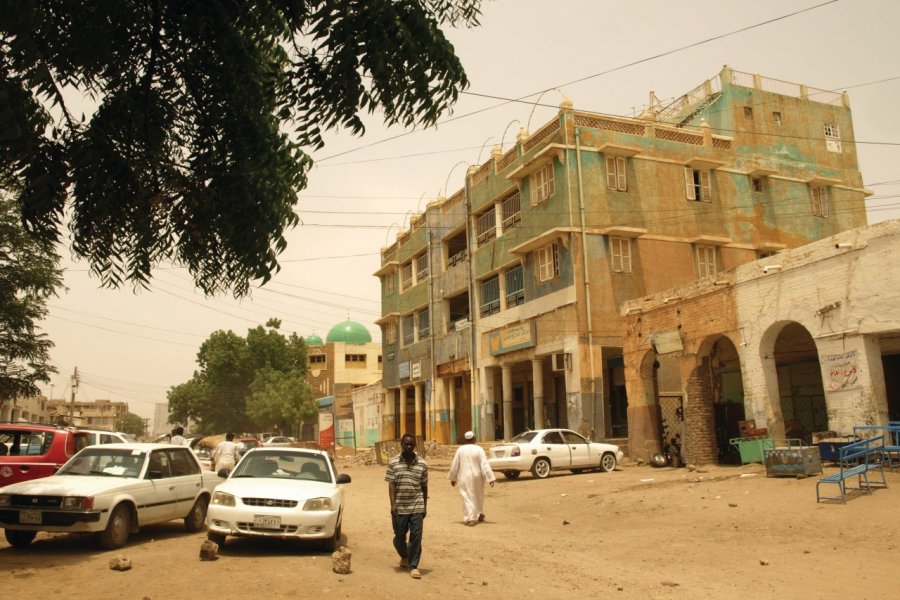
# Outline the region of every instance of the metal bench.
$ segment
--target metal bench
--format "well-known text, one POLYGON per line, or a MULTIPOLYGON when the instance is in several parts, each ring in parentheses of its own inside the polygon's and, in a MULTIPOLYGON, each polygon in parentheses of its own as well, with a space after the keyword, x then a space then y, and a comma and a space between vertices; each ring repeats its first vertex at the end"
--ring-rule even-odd
POLYGON ((880 432, 883 434, 885 442, 884 447, 885 458, 888 464, 889 469, 893 470, 895 459, 900 466, 900 421, 889 421, 887 425, 862 425, 854 426, 854 437, 860 439, 874 435, 880 432))
POLYGON ((838 460, 839 471, 819 479, 816 486, 817 503, 823 500, 839 500, 845 504, 848 491, 859 491, 870 495, 873 488, 886 488, 887 484, 884 471, 884 435, 879 435, 874 437, 864 438, 840 448, 838 460), (833 484, 838 486, 839 495, 833 496, 822 495, 821 488, 822 484, 833 484), (880 473, 881 481, 872 481, 869 476, 869 472, 880 473), (856 479, 856 487, 849 485, 848 480, 856 479))

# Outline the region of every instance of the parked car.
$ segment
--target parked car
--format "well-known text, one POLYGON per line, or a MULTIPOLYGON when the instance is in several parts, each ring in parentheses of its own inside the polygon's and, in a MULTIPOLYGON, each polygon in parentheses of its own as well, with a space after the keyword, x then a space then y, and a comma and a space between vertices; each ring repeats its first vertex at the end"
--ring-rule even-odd
POLYGON ((242 437, 237 440, 238 448, 240 455, 242 456, 252 449, 260 446, 261 445, 260 441, 256 438, 250 437, 242 437))
POLYGON ((490 448, 489 464, 492 470, 501 472, 509 479, 517 479, 522 471, 530 471, 535 478, 546 478, 554 470, 570 470, 576 473, 590 469, 599 469, 606 472, 615 470, 616 465, 625 457, 617 445, 592 441, 571 430, 565 429, 541 429, 528 431, 518 434, 509 441, 497 444, 490 448))
POLYGON ((214 491, 207 518, 208 538, 222 546, 228 536, 236 536, 309 540, 321 540, 326 550, 333 551, 340 543, 344 502, 343 485, 352 481, 348 474, 338 474, 332 458, 324 451, 301 448, 276 447, 251 449, 231 473, 227 480, 219 484, 214 491))
POLYGON ((203 469, 208 471, 212 469, 211 462, 211 450, 208 448, 200 446, 194 446, 193 451, 203 469))
POLYGON ((0 524, 5 530, 6 539, 14 547, 26 547, 40 531, 98 534, 101 546, 109 549, 120 548, 139 527, 183 518, 185 530, 194 532, 202 530, 212 489, 223 480, 213 473, 203 472, 191 449, 181 446, 147 443, 89 445, 71 458, 55 475, 35 481, 22 482, 0 488, 0 524))
POLYGON ((73 428, 47 424, 25 423, 0 423, 0 486, 46 477, 50 476, 80 450, 90 444, 90 437, 88 433, 73 428))
POLYGON ((284 436, 271 436, 262 443, 263 447, 290 447, 294 444, 294 439, 290 437, 284 436))
POLYGON ((89 445, 105 444, 110 443, 129 443, 134 441, 133 439, 129 439, 122 433, 103 430, 81 429, 80 427, 78 431, 83 431, 89 435, 89 445))

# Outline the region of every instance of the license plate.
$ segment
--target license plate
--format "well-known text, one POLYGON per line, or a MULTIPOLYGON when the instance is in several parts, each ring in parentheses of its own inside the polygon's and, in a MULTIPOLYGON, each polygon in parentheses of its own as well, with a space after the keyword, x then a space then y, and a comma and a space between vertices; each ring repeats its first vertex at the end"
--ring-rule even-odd
POLYGON ((501 458, 505 456, 505 451, 503 450, 498 450, 494 452, 494 457, 499 458, 501 458))
POLYGON ((41 511, 31 510, 20 510, 19 521, 22 524, 42 524, 42 515, 41 511))
POLYGON ((281 520, 279 516, 270 516, 254 515, 254 528, 265 529, 280 529, 281 525, 281 520))

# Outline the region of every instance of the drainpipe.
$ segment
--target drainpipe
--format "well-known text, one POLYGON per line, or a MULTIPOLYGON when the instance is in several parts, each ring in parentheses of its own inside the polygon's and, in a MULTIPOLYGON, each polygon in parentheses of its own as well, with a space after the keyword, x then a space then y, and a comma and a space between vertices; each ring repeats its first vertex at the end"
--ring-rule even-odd
MULTIPOLYGON (((472 424, 472 429, 478 441, 486 441, 481 425, 480 413, 476 410, 479 406, 477 393, 478 389, 477 372, 478 367, 477 354, 476 309, 474 283, 474 262, 473 257, 475 246, 473 236, 471 194, 472 188, 471 179, 477 167, 473 165, 468 168, 465 181, 466 195, 466 232, 469 273, 468 277, 470 337, 469 364, 470 380, 470 412, 472 424)), ((454 444, 458 440, 451 440, 454 444)))
POLYGON ((576 161, 581 238, 584 278, 585 308, 585 319, 587 331, 590 371, 590 386, 594 412, 594 421, 592 427, 599 422, 598 413, 600 408, 597 396, 596 386, 595 363, 593 344, 591 312, 590 278, 588 264, 586 236, 585 213, 580 143, 577 127, 575 133, 576 161))
POLYGON ((434 439, 435 421, 435 404, 436 390, 435 381, 436 375, 435 342, 435 323, 434 300, 434 279, 436 275, 433 262, 433 234, 432 230, 428 225, 427 206, 426 208, 426 220, 428 247, 427 246, 429 269, 429 322, 430 344, 430 375, 431 389, 426 402, 428 431, 429 435, 434 439))

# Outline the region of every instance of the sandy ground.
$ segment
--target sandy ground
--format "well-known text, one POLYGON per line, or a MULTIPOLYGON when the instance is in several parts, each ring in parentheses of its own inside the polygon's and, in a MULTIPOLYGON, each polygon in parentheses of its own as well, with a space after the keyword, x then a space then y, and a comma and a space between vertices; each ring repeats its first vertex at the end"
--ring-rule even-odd
POLYGON ((0 540, 0 568, 6 575, 2 595, 7 598, 173 599, 327 598, 490 598, 569 599, 573 598, 794 599, 838 598, 850 593, 857 600, 895 597, 900 539, 900 469, 888 474, 889 488, 851 499, 846 505, 816 503, 816 478, 767 478, 761 465, 705 467, 696 471, 625 464, 613 473, 558 474, 541 481, 524 474, 517 482, 500 479, 495 487, 487 490, 486 522, 475 527, 463 526, 460 497, 446 479, 448 459, 432 459, 429 513, 425 525, 421 580, 413 580, 399 567, 392 546, 384 467, 346 465, 342 470, 352 476, 343 530, 345 544, 352 553, 352 574, 334 574, 330 555, 315 545, 230 539, 217 561, 199 561, 199 548, 206 534, 185 534, 179 522, 146 528, 118 552, 101 551, 92 537, 41 534, 29 548, 16 551, 0 540), (109 570, 109 559, 127 555, 134 567, 124 572, 109 570))

